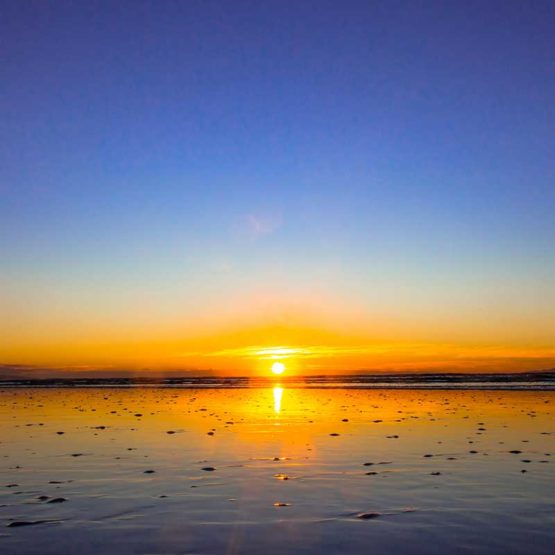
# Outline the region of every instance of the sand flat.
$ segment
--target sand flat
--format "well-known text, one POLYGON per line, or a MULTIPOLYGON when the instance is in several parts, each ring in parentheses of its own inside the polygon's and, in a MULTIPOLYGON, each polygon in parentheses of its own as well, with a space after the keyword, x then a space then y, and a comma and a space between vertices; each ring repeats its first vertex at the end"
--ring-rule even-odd
POLYGON ((553 456, 555 441, 551 391, 452 391, 307 389, 276 387, 245 389, 90 388, 0 389, 0 549, 7 553, 323 553, 438 553, 461 552, 490 553, 551 553, 555 541, 553 456))

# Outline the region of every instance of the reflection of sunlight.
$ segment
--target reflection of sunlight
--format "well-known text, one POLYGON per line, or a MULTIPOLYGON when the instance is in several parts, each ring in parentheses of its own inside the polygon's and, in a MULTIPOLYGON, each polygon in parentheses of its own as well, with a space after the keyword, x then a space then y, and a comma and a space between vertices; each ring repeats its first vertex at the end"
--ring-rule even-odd
POLYGON ((280 413, 281 409, 281 404, 283 393, 283 388, 278 386, 273 387, 274 407, 274 412, 276 413, 280 413))

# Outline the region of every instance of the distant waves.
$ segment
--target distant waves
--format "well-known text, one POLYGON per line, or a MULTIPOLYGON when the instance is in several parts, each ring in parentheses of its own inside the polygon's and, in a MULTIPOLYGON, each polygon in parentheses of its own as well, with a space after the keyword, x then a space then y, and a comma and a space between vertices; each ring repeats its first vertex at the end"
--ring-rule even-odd
POLYGON ((0 379, 0 387, 131 387, 206 388, 266 388, 278 385, 291 388, 309 388, 404 389, 488 389, 511 390, 555 390, 555 372, 547 371, 513 374, 383 374, 339 376, 292 376, 276 378, 254 377, 173 377, 169 378, 153 377, 117 378, 59 378, 37 379, 0 379))

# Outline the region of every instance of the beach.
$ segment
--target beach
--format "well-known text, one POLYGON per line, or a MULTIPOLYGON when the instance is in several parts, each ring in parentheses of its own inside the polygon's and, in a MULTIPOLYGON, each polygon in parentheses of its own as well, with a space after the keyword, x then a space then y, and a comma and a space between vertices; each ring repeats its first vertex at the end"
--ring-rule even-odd
POLYGON ((553 452, 555 436, 552 414, 553 391, 542 391, 289 388, 277 383, 265 388, 5 388, 0 390, 0 549, 5 553, 131 553, 395 553, 551 553, 555 541, 553 452))
POLYGON ((555 555, 555 133, 555 1, 215 1, 9 1, 2 1, 2 52, 0 192, 0 555, 555 555))

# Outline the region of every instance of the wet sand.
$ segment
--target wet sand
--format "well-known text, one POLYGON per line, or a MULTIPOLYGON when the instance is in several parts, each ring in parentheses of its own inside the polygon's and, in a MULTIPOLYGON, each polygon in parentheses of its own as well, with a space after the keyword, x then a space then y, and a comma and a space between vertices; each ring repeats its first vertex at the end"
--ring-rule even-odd
POLYGON ((274 389, 172 389, 156 388, 0 389, 0 549, 2 553, 82 554, 95 553, 402 553, 552 553, 555 542, 555 509, 553 391, 462 391, 274 389))

